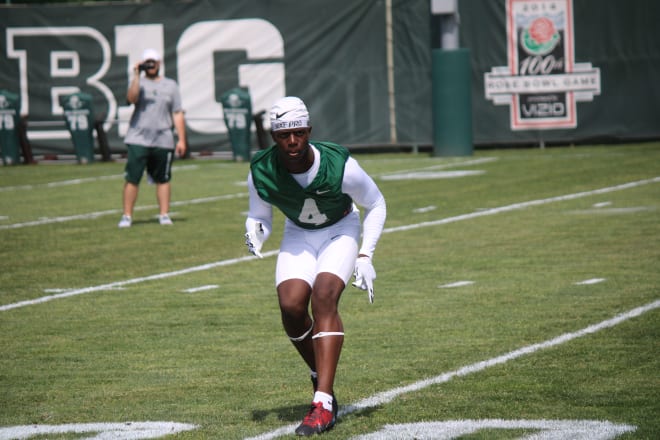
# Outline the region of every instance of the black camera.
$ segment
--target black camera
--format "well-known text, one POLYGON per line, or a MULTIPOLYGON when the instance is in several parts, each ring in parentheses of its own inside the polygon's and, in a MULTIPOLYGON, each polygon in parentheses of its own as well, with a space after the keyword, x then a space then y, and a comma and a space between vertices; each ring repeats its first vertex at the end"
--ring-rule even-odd
POLYGON ((141 63, 138 67, 140 72, 141 71, 145 71, 153 68, 157 65, 156 64, 154 61, 147 61, 143 63, 141 63))

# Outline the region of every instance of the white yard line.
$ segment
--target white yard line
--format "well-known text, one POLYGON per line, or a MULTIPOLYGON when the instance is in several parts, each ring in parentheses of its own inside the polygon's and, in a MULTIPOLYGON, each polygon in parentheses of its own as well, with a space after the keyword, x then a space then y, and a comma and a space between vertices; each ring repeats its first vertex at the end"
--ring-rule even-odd
POLYGON ((209 290, 213 290, 219 288, 219 285, 203 285, 205 286, 201 286, 192 288, 185 289, 181 292, 188 293, 194 293, 209 290))
MULTIPOLYGON (((35 220, 11 224, 0 225, 0 230, 16 229, 26 227, 80 220, 91 220, 108 215, 120 215, 124 212, 120 209, 107 210, 89 213, 49 218, 42 218, 35 220)), ((95 177, 74 179, 51 182, 40 184, 0 187, 0 192, 7 192, 11 191, 58 187, 107 180, 114 180, 124 178, 122 174, 95 177)), ((498 160, 495 158, 483 158, 457 162, 437 164, 432 166, 405 171, 401 171, 401 173, 416 171, 441 169, 458 166, 482 164, 498 160)), ((202 203, 213 202, 227 198, 247 197, 247 193, 240 193, 232 195, 194 199, 186 201, 172 202, 170 206, 179 206, 202 203)), ((186 165, 172 168, 176 170, 191 170, 199 168, 197 165, 186 165)), ((157 205, 149 205, 136 207, 135 211, 152 210, 157 209, 157 205)))
MULTIPOLYGON (((391 233, 445 224, 524 208, 534 206, 563 201, 637 187, 648 184, 660 182, 660 176, 651 179, 647 179, 595 190, 518 203, 443 219, 384 229, 382 233, 391 233)), ((247 256, 240 258, 215 262, 176 271, 164 273, 138 278, 115 282, 98 286, 92 286, 73 290, 58 294, 1 306, 0 312, 30 305, 46 302, 51 300, 114 288, 121 286, 177 276, 199 271, 206 270, 250 260, 254 256, 247 256)), ((232 198, 246 195, 242 194, 192 200, 184 203, 203 203, 211 199, 216 200, 224 198, 232 198)), ((276 255, 279 251, 264 252, 264 256, 276 255)))
MULTIPOLYGON (((47 224, 67 222, 77 220, 89 220, 108 215, 121 215, 123 211, 120 209, 114 209, 110 210, 82 214, 48 218, 43 218, 36 220, 21 223, 17 223, 4 225, 0 225, 0 230, 15 229, 32 226, 38 226, 47 224)), ((247 197, 249 193, 238 193, 232 194, 193 199, 184 201, 175 201, 170 203, 171 207, 199 204, 231 199, 247 197)), ((158 208, 158 205, 136 206, 135 211, 153 210, 158 208)))
POLYGON ((603 278, 592 278, 594 279, 589 279, 579 282, 574 283, 577 285, 588 285, 600 283, 605 281, 607 279, 603 278))
POLYGON ((378 176, 379 177, 386 180, 389 176, 398 175, 409 173, 418 173, 423 172, 426 170, 434 170, 450 168, 462 166, 467 166, 484 164, 498 160, 497 158, 493 157, 486 158, 481 158, 462 161, 445 163, 437 164, 426 167, 420 168, 419 167, 406 170, 401 170, 396 172, 390 173, 385 173, 378 176))
POLYGON ((24 185, 0 187, 0 192, 11 192, 21 190, 25 190, 60 187, 100 181, 111 180, 117 180, 123 178, 123 174, 119 174, 115 175, 110 175, 94 177, 73 179, 61 181, 50 182, 38 184, 28 184, 24 185))
MULTIPOLYGON (((453 371, 444 373, 434 377, 419 381, 403 387, 399 387, 375 394, 356 403, 342 407, 338 415, 343 416, 370 408, 374 408, 390 402, 401 395, 421 390, 433 385, 445 383, 457 377, 462 377, 485 370, 490 367, 501 365, 510 361, 545 349, 563 344, 575 339, 592 334, 602 330, 607 329, 660 307, 660 299, 617 315, 612 318, 571 333, 565 333, 557 337, 540 343, 529 345, 499 356, 465 366, 453 371)), ((279 428, 270 432, 253 437, 246 438, 245 440, 268 440, 293 433, 298 423, 279 428)))
MULTIPOLYGON (((53 300, 94 292, 115 289, 122 286, 163 279, 211 269, 224 266, 228 266, 256 258, 250 255, 239 258, 215 262, 187 268, 176 271, 163 273, 158 274, 100 285, 74 289, 58 294, 42 297, 32 300, 28 300, 2 306, 0 306, 0 311, 4 311, 36 304, 47 302, 53 300)), ((264 257, 274 255, 278 253, 277 251, 263 252, 264 257)))
MULTIPOLYGON (((35 184, 31 184, 12 186, 0 187, 0 192, 8 192, 20 190, 26 190, 46 188, 52 188, 64 186, 76 185, 86 183, 101 181, 123 179, 125 174, 117 174, 115 175, 109 175, 93 177, 81 178, 35 184)), ((173 166, 171 170, 175 171, 194 170, 200 169, 198 165, 182 165, 180 166, 173 166)))
POLYGON ((608 193, 637 187, 653 183, 660 183, 660 176, 654 178, 641 180, 604 188, 542 199, 527 201, 479 211, 448 218, 389 228, 385 228, 383 232, 387 233, 411 230, 425 227, 434 226, 465 220, 517 210, 533 206, 538 206, 546 204, 565 201, 572 200, 584 197, 608 193))
POLYGON ((462 287, 474 284, 474 281, 470 281, 466 280, 467 281, 459 281, 442 285, 439 285, 438 288, 449 288, 462 287))

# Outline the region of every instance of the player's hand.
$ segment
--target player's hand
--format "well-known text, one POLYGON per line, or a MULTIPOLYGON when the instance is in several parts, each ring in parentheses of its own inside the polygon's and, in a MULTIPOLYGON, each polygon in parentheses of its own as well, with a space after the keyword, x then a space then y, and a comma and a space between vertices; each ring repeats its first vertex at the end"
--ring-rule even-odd
POLYGON ((255 229, 252 231, 248 231, 245 235, 246 240, 245 243, 247 245, 249 252, 259 258, 263 258, 263 255, 261 253, 261 249, 263 245, 264 237, 264 232, 262 224, 259 222, 255 224, 255 229))
POLYGON ((366 256, 361 256, 356 259, 354 275, 356 280, 352 284, 352 285, 362 290, 366 290, 368 294, 369 303, 373 303, 374 299, 374 293, 373 282, 376 277, 376 273, 370 258, 366 256))

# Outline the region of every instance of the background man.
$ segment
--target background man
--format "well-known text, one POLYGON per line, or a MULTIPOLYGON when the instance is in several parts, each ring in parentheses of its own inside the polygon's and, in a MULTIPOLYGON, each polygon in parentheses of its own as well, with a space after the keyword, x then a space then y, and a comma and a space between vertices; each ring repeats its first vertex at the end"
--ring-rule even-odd
POLYGON ((127 144, 128 154, 125 170, 125 183, 123 193, 123 213, 118 226, 124 228, 131 226, 134 206, 138 195, 139 185, 145 169, 156 185, 156 193, 159 206, 159 221, 161 225, 173 225, 169 213, 171 192, 170 181, 174 151, 181 157, 186 153, 186 138, 184 112, 182 108, 180 93, 176 81, 159 75, 161 56, 155 49, 148 49, 143 52, 142 61, 134 66, 134 75, 127 92, 127 101, 135 106, 124 142, 127 144), (178 139, 175 146, 172 126, 176 129, 178 139), (145 75, 141 76, 143 70, 145 75))

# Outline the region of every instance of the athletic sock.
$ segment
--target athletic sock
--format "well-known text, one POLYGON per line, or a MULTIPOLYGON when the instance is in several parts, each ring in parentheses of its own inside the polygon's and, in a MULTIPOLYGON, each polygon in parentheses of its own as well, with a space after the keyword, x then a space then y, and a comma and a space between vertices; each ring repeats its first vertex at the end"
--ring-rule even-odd
POLYGON ((328 410, 329 411, 333 411, 333 407, 332 405, 333 399, 334 399, 332 395, 319 391, 316 391, 314 395, 313 402, 321 402, 323 405, 324 409, 328 410))

